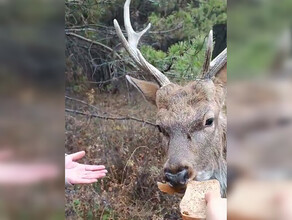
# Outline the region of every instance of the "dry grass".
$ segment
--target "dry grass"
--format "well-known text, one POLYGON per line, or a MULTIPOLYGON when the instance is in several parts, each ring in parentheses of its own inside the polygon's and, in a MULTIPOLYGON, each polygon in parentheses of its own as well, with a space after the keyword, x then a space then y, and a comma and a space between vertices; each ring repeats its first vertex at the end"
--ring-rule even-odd
MULTIPOLYGON (((95 184, 70 187, 66 188, 66 219, 144 219, 180 219, 179 215, 178 206, 180 198, 177 196, 171 196, 163 194, 157 188, 156 182, 162 180, 162 169, 164 161, 164 153, 160 135, 155 127, 132 121, 112 121, 66 114, 66 134, 65 149, 67 153, 71 153, 81 150, 86 150, 86 156, 82 162, 92 164, 104 164, 107 168, 109 172, 107 177, 95 184)), ((84 97, 80 98, 94 105, 100 110, 99 114, 106 112, 115 115, 129 115, 155 122, 155 107, 148 104, 139 94, 130 94, 126 91, 115 95, 106 93, 102 94, 94 90, 89 90, 84 97)), ((77 107, 75 102, 67 101, 66 106, 71 108, 75 108, 85 111, 89 110, 87 106, 77 107)))

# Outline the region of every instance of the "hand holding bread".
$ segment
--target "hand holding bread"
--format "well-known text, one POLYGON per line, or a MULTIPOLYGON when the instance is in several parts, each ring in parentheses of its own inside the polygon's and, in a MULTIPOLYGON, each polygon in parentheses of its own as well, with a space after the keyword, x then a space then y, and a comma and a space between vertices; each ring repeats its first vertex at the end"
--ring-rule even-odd
MULTIPOLYGON (((226 199, 221 199, 220 188, 220 183, 216 180, 210 180, 201 182, 195 181, 191 181, 187 184, 187 188, 182 200, 180 204, 180 208, 183 220, 196 220, 200 219, 215 220, 227 220, 227 203, 226 199)), ((161 191, 172 195, 173 194, 178 192, 167 184, 158 183, 158 187, 161 191)))

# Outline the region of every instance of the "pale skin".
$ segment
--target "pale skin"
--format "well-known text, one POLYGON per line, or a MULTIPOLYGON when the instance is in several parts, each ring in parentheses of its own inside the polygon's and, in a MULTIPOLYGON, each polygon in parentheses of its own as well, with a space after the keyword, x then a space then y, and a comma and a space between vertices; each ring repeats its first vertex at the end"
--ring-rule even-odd
POLYGON ((291 220, 292 218, 292 192, 291 190, 289 191, 285 190, 281 192, 278 192, 273 201, 275 209, 275 213, 277 217, 277 219, 282 220, 291 220))
POLYGON ((221 197, 220 193, 211 192, 207 192, 205 196, 205 199, 207 203, 207 214, 206 219, 209 220, 227 220, 227 199, 225 198, 221 198, 221 197))
MULTIPOLYGON (((23 185, 39 183, 39 182, 51 179, 54 179, 58 176, 59 172, 58 168, 56 164, 52 164, 21 162, 18 160, 14 161, 8 160, 14 157, 14 152, 8 149, 4 150, 0 150, 0 184, 15 185, 23 185)), ((92 183, 97 182, 98 179, 105 177, 107 171, 103 165, 88 165, 75 162, 84 157, 86 152, 81 151, 65 156, 65 178, 69 184, 81 184, 92 183)))
POLYGON ((90 165, 82 164, 75 161, 79 160, 85 156, 85 151, 79 151, 81 152, 74 153, 66 156, 65 159, 65 177, 66 181, 70 184, 88 184, 92 183, 97 182, 97 180, 106 176, 107 170, 106 170, 104 165, 90 165))
POLYGON ((49 163, 23 162, 18 159, 14 159, 15 154, 12 150, 8 149, 3 149, 5 150, 0 150, 0 185, 26 185, 35 184, 44 181, 56 178, 59 174, 58 168, 56 164, 49 163))
MULTIPOLYGON (((227 220, 227 199, 225 198, 221 198, 220 194, 212 192, 210 192, 205 194, 205 199, 207 203, 207 215, 206 219, 209 220, 227 220)), ((279 220, 291 220, 292 218, 292 193, 289 191, 283 191, 283 192, 276 194, 274 200, 270 202, 273 202, 274 212, 279 220)))

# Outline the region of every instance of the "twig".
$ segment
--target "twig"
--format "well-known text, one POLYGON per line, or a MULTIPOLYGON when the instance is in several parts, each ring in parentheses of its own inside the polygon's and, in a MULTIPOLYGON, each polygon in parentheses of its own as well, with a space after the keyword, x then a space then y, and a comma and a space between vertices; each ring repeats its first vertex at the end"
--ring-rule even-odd
MULTIPOLYGON (((90 28, 90 26, 94 26, 103 28, 108 29, 109 29, 114 32, 113 33, 113 34, 117 34, 113 31, 116 30, 112 27, 108 27, 103 25, 92 24, 88 24, 88 25, 79 26, 75 26, 65 29, 65 31, 97 31, 93 28, 90 28)), ((162 31, 149 31, 150 34, 167 34, 169 33, 180 29, 183 28, 183 22, 180 22, 177 26, 171 29, 162 31)))
POLYGON ((142 119, 137 118, 128 116, 120 117, 104 116, 99 115, 92 113, 87 113, 76 110, 69 109, 65 109, 65 112, 73 113, 75 114, 82 115, 86 116, 93 117, 101 119, 110 120, 131 120, 139 122, 153 126, 157 127, 157 125, 151 122, 142 120, 142 119))
POLYGON ((149 31, 150 34, 167 34, 167 33, 175 31, 182 28, 183 26, 183 22, 182 22, 178 24, 175 28, 163 31, 149 31))
POLYGON ((101 214, 100 219, 101 220, 102 220, 104 216, 103 215, 106 207, 104 207, 101 214))
POLYGON ((99 110, 97 107, 90 104, 84 101, 74 98, 67 96, 65 96, 66 99, 78 102, 93 108, 97 110, 98 112, 99 110))
POLYGON ((99 81, 95 82, 97 81, 93 82, 95 81, 86 81, 86 83, 93 84, 102 84, 111 82, 111 81, 119 79, 125 77, 125 75, 130 75, 134 73, 137 73, 137 71, 126 71, 128 72, 124 71, 123 69, 123 72, 126 72, 125 74, 118 76, 114 78, 108 79, 110 80, 99 81))
MULTIPOLYGON (((113 49, 112 49, 109 47, 99 42, 89 39, 77 34, 70 32, 66 32, 66 35, 71 36, 72 36, 76 37, 85 41, 96 45, 101 46, 108 50, 112 52, 114 52, 113 49)), ((119 58, 120 59, 122 58, 117 54, 117 55, 119 58)))
POLYGON ((112 81, 120 78, 125 77, 126 73, 125 75, 122 75, 118 77, 109 79, 109 80, 102 81, 96 82, 90 81, 86 81, 87 83, 94 84, 104 84, 112 81))
POLYGON ((78 31, 90 31, 97 32, 99 31, 93 28, 72 28, 70 29, 65 29, 65 32, 78 31))
POLYGON ((131 154, 127 161, 125 166, 124 167, 122 175, 122 181, 124 185, 124 174, 126 170, 126 168, 128 164, 130 161, 130 160, 135 153, 138 149, 145 148, 150 149, 146 146, 139 146, 141 147, 137 147, 131 154))
POLYGON ((77 34, 70 32, 64 32, 69 36, 73 36, 80 39, 92 44, 97 45, 103 47, 116 55, 119 59, 120 60, 122 60, 126 62, 133 67, 136 68, 136 66, 132 63, 131 62, 124 59, 122 59, 122 58, 116 51, 105 45, 99 42, 89 39, 77 34))

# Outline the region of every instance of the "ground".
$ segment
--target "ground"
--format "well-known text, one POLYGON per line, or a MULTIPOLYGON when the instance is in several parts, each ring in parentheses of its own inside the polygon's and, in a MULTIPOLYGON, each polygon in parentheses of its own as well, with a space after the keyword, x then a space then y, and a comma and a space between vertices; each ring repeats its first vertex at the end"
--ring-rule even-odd
MULTIPOLYGON (((107 177, 94 184, 78 186, 66 187, 65 192, 66 208, 65 206, 66 219, 100 219, 104 220, 109 219, 165 219, 169 220, 174 219, 180 219, 179 210, 179 206, 180 196, 174 196, 166 195, 159 191, 156 182, 162 180, 162 171, 165 153, 161 141, 161 137, 156 127, 131 120, 125 121, 107 120, 66 113, 66 128, 65 153, 71 153, 82 150, 86 150, 86 157, 80 162, 91 164, 104 164, 109 171, 107 177)), ((97 108, 93 109, 81 103, 70 100, 66 100, 66 108, 110 116, 122 116, 129 115, 148 121, 155 122, 155 117, 156 111, 155 107, 145 101, 142 96, 134 91, 123 90, 115 94, 107 92, 101 92, 99 89, 93 88, 85 91, 83 96, 78 96, 72 91, 67 91, 68 96, 77 98, 91 104, 97 108)))

